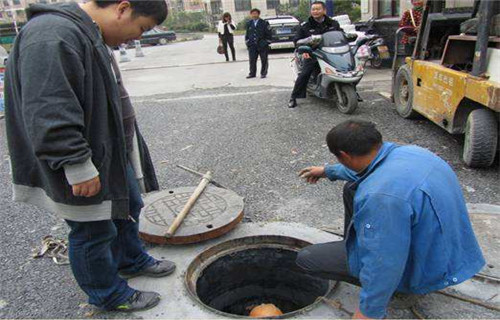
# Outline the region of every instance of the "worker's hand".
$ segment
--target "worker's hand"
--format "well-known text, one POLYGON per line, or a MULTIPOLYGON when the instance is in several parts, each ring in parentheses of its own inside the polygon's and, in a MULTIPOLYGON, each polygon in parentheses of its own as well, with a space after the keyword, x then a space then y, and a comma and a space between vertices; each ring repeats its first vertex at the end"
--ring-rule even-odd
POLYGON ((303 53, 302 57, 305 59, 310 59, 311 57, 309 53, 303 53))
POLYGON ((101 185, 99 176, 85 182, 78 184, 72 186, 73 191, 73 195, 77 197, 91 197, 97 195, 101 190, 101 185))
POLYGON ((317 183, 319 179, 324 178, 326 177, 325 168, 323 167, 309 167, 300 171, 299 174, 300 177, 306 179, 307 183, 313 184, 317 183))
POLYGON ((353 319, 373 319, 368 317, 367 317, 363 315, 359 309, 358 308, 352 318, 353 319))

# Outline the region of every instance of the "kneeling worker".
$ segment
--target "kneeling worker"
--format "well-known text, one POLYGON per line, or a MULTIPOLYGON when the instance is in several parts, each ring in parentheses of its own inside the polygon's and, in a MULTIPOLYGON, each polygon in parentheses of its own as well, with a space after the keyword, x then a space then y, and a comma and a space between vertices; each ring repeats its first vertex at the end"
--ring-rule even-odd
POLYGON ((328 148, 337 158, 341 164, 305 168, 300 174, 310 183, 315 183, 321 178, 328 178, 332 181, 345 180, 344 195, 345 212, 344 241, 313 245, 301 250, 296 263, 307 272, 321 277, 349 282, 361 286, 359 309, 353 317, 358 318, 384 318, 390 300, 395 292, 411 294, 425 294, 458 284, 472 277, 484 266, 485 262, 471 225, 461 188, 455 173, 445 161, 429 151, 416 146, 404 146, 382 141, 382 136, 372 123, 363 121, 347 121, 333 128, 326 137, 328 148))

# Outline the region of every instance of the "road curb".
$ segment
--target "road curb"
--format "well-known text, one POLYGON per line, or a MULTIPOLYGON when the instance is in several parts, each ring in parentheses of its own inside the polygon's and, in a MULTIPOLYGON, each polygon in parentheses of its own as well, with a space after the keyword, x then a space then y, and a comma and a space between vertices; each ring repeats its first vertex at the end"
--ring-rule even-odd
MULTIPOLYGON (((223 64, 234 63, 241 63, 243 62, 248 63, 249 59, 242 59, 244 60, 239 60, 231 62, 224 61, 218 62, 199 63, 195 64, 187 64, 171 65, 149 66, 144 67, 120 68, 121 72, 134 71, 148 70, 157 69, 166 69, 173 68, 192 67, 198 66, 213 65, 223 64)), ((274 58, 269 58, 268 60, 272 61, 273 60, 287 60, 292 58, 290 57, 278 57, 274 58)))
POLYGON ((500 205, 496 205, 484 203, 478 203, 474 204, 470 203, 467 203, 467 207, 470 214, 485 214, 500 215, 500 205))

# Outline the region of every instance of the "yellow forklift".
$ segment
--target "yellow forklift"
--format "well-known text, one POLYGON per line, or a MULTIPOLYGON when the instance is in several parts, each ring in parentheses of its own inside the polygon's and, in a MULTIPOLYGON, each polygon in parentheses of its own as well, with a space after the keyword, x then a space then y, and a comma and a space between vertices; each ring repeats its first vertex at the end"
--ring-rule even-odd
POLYGON ((392 96, 398 114, 404 118, 409 119, 422 115, 452 134, 464 134, 463 160, 469 167, 487 167, 492 165, 500 150, 499 134, 500 102, 500 70, 499 1, 476 0, 470 13, 456 12, 452 13, 432 12, 437 7, 443 9, 446 5, 446 1, 434 1, 428 0, 426 4, 411 56, 405 56, 405 52, 409 52, 408 48, 398 51, 398 36, 406 30, 400 29, 396 34, 396 47, 393 66, 392 96), (470 30, 464 30, 468 25, 470 30))

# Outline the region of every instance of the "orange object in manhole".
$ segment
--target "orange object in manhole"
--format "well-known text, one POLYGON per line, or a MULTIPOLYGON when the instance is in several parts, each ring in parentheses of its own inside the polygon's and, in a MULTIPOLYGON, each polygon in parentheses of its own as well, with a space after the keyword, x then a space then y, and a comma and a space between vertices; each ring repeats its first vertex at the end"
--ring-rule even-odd
POLYGON ((283 315, 283 312, 277 307, 273 304, 262 304, 258 306, 257 306, 252 309, 250 313, 250 317, 257 318, 262 318, 273 317, 283 315))

